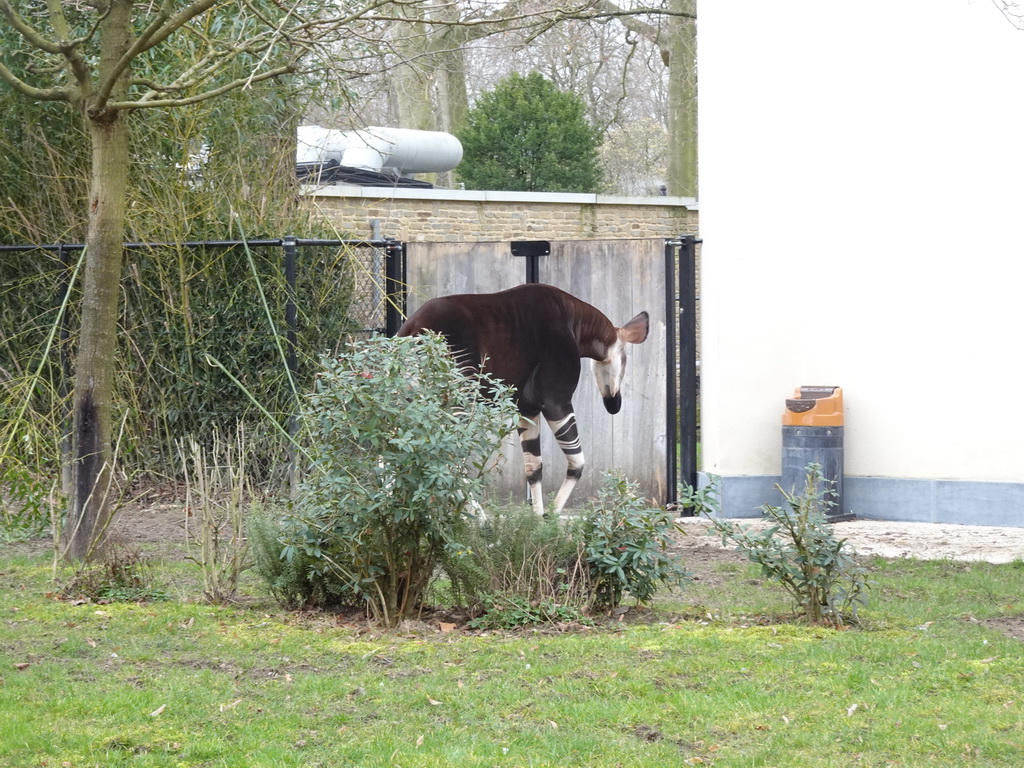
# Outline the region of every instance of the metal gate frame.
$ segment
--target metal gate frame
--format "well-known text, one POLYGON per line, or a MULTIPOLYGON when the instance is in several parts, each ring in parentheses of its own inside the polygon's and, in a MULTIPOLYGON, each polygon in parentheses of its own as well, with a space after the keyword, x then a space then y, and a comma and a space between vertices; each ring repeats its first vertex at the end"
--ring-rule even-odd
POLYGON ((665 247, 667 277, 666 284, 666 313, 677 320, 668 324, 666 348, 668 371, 668 401, 666 419, 668 445, 678 445, 678 459, 675 450, 668 450, 669 504, 678 503, 677 489, 681 483, 696 489, 698 466, 697 449, 699 428, 698 417, 698 370, 696 245, 702 241, 694 235, 684 235, 674 240, 667 241, 665 247))

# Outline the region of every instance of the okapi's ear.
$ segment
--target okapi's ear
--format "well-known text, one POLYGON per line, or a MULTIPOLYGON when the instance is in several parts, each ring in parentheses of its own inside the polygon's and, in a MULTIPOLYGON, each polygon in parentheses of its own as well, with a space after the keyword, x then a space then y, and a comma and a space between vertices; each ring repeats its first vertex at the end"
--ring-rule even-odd
POLYGON ((618 329, 618 335, 621 340, 628 343, 639 344, 646 340, 649 330, 649 314, 645 311, 639 314, 629 321, 623 327, 618 329))

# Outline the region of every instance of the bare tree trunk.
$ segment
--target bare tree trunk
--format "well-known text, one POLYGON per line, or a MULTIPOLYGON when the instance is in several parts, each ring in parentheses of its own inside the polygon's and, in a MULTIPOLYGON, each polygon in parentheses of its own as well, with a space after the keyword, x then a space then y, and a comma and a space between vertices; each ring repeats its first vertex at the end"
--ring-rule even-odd
POLYGON ((400 126, 420 130, 436 130, 434 107, 434 100, 431 85, 433 79, 429 73, 432 69, 431 62, 424 58, 415 65, 396 68, 394 78, 394 85, 398 108, 400 126))
MULTIPOLYGON (((403 13, 412 17, 396 46, 405 63, 394 70, 392 80, 397 103, 400 127, 422 130, 437 130, 455 133, 463 126, 469 108, 466 87, 464 46, 467 35, 457 24, 458 6, 445 4, 437 6, 434 11, 438 17, 454 24, 438 33, 431 31, 423 21, 423 15, 427 12, 425 7, 407 8, 403 13)), ((453 186, 454 172, 444 172, 426 177, 441 187, 453 186)))
POLYGON ((103 531, 108 521, 113 458, 112 443, 112 408, 120 279, 121 274, 128 153, 128 139, 123 120, 115 116, 108 122, 89 121, 92 144, 92 171, 90 197, 90 221, 86 240, 87 252, 83 281, 82 328, 75 366, 72 436, 72 484, 69 516, 64 545, 66 557, 76 560, 86 559, 91 553, 96 535, 103 531))
MULTIPOLYGON (((442 51, 436 55, 438 65, 435 71, 438 82, 438 106, 437 129, 457 135, 465 125, 469 108, 466 79, 466 57, 462 44, 447 39, 454 36, 449 33, 442 36, 442 51)), ((442 187, 455 188, 458 178, 457 169, 436 174, 435 184, 442 187)))
POLYGON ((435 130, 437 126, 435 120, 433 87, 436 58, 428 53, 430 46, 430 34, 423 20, 427 12, 425 7, 419 5, 400 6, 399 14, 408 20, 394 27, 391 32, 396 35, 394 46, 404 64, 394 69, 393 84, 401 127, 422 130, 435 130))
MULTIPOLYGON (((669 66, 668 104, 669 112, 668 193, 674 195, 696 197, 698 188, 697 153, 697 115, 696 24, 693 18, 679 15, 666 17, 669 33, 661 43, 663 53, 667 54, 669 66)), ((695 12, 693 0, 670 0, 670 10, 680 13, 695 12)))
MULTIPOLYGON (((498 33, 502 26, 500 22, 472 27, 459 23, 461 8, 457 3, 437 2, 432 5, 405 9, 402 13, 412 19, 403 34, 400 45, 396 45, 405 63, 396 68, 393 75, 401 127, 458 132, 464 125, 469 106, 466 82, 465 46, 470 41, 498 33), (436 29, 423 22, 427 14, 443 23, 436 29)), ((505 7, 510 12, 519 6, 513 1, 505 7)))
POLYGON ((443 53, 443 69, 444 75, 441 110, 441 129, 451 133, 457 133, 465 126, 469 105, 467 93, 465 52, 460 48, 443 53))
MULTIPOLYGON (((117 329, 130 140, 123 115, 107 109, 91 110, 88 95, 82 107, 92 147, 86 260, 84 266, 81 329, 75 366, 75 387, 72 408, 71 463, 71 489, 67 523, 61 543, 65 558, 73 560, 88 560, 109 523, 111 487, 113 475, 112 414, 117 329)), ((113 70, 128 47, 131 16, 131 2, 114 0, 110 7, 99 66, 102 75, 113 70)), ((124 92, 125 73, 112 94, 115 98, 124 92)))

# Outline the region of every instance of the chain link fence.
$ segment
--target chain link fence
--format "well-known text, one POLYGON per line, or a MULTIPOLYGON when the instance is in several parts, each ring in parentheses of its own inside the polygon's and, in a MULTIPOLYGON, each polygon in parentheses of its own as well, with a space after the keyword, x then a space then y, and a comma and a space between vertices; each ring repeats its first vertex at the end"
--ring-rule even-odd
MULTIPOLYGON (((121 470, 174 474, 179 462, 175 445, 186 436, 202 436, 246 422, 255 439, 267 441, 264 462, 268 474, 277 465, 284 438, 280 434, 298 409, 296 395, 309 390, 323 355, 336 355, 345 341, 388 331, 401 304, 388 298, 388 262, 400 257, 404 246, 393 241, 283 239, 126 244, 120 313, 116 415, 122 437, 121 470)), ((24 435, 8 443, 16 461, 35 464, 66 435, 81 295, 78 266, 84 247, 75 243, 34 246, 0 246, 2 299, 0 315, 0 418, 24 435)))

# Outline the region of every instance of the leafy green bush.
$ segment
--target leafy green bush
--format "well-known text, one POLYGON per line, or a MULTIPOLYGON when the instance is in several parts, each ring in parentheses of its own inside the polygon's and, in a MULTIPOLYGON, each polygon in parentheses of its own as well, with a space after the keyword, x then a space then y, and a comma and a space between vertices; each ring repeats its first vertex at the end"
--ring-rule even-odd
POLYGON ((602 174, 598 157, 599 132, 587 122, 585 105, 575 94, 560 92, 555 84, 535 72, 524 77, 515 73, 499 83, 492 91, 482 94, 467 116, 467 126, 458 136, 465 151, 458 172, 459 178, 471 189, 565 192, 599 192, 602 174))
POLYGON ((595 607, 612 608, 619 604, 624 594, 629 594, 640 602, 650 602, 660 584, 680 588, 690 576, 676 555, 670 551, 673 532, 682 532, 672 512, 652 508, 636 494, 636 484, 612 473, 606 473, 604 485, 592 510, 578 525, 591 575, 593 600, 595 607))
POLYGON ((459 369, 442 338, 432 335, 412 338, 381 338, 350 344, 339 359, 327 360, 304 410, 304 427, 308 433, 310 465, 295 508, 285 529, 284 560, 312 558, 314 571, 331 582, 330 590, 343 600, 364 602, 377 620, 392 626, 420 607, 422 597, 439 564, 465 556, 466 548, 455 539, 471 502, 482 493, 481 475, 501 441, 515 427, 517 411, 508 387, 485 376, 471 376, 459 369))
POLYGON ((759 532, 726 520, 711 518, 715 531, 722 536, 723 543, 733 543, 753 562, 759 564, 765 577, 778 582, 793 598, 806 619, 816 623, 827 622, 841 627, 847 619, 855 620, 858 606, 866 603, 868 587, 865 568, 856 561, 854 553, 846 547, 846 540, 836 538, 827 518, 827 510, 835 503, 831 497, 834 492, 822 479, 820 466, 812 463, 808 468, 806 487, 800 495, 792 494, 777 486, 784 497, 784 506, 764 505, 761 509, 770 526, 759 532))
POLYGON ((254 570, 277 601, 290 610, 308 606, 327 608, 341 606, 351 599, 343 583, 321 568, 315 550, 306 555, 305 549, 299 549, 286 558, 282 556, 285 541, 293 541, 303 529, 286 509, 261 506, 250 510, 245 523, 254 570))
POLYGON ((307 474, 293 509, 278 515, 257 514, 250 519, 249 536, 257 570, 277 598, 287 606, 365 605, 376 620, 392 626, 422 606, 427 587, 436 576, 445 575, 445 599, 481 610, 473 626, 507 628, 542 622, 582 621, 591 610, 616 607, 627 593, 642 603, 651 600, 659 586, 682 586, 688 575, 670 547, 676 527, 672 513, 651 508, 636 495, 635 484, 610 475, 596 504, 577 522, 546 521, 524 507, 510 507, 480 518, 468 512, 471 502, 482 494, 481 474, 502 438, 511 431, 517 414, 508 388, 485 377, 470 377, 459 371, 440 336, 382 339, 351 344, 340 359, 327 361, 303 415, 309 445, 307 474))
POLYGON ((43 536, 51 529, 51 506, 57 503, 55 496, 56 481, 44 479, 32 473, 23 464, 12 458, 3 463, 7 465, 0 473, 0 542, 11 542, 24 541, 43 536))
POLYGON ((590 602, 589 569, 583 557, 582 547, 573 530, 554 519, 543 519, 527 506, 508 506, 481 517, 467 520, 458 536, 465 547, 464 555, 447 563, 445 567, 454 600, 480 613, 470 624, 474 628, 507 629, 541 623, 584 621, 590 602))

